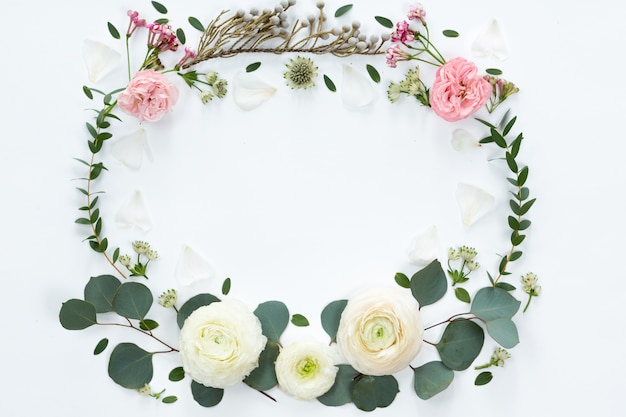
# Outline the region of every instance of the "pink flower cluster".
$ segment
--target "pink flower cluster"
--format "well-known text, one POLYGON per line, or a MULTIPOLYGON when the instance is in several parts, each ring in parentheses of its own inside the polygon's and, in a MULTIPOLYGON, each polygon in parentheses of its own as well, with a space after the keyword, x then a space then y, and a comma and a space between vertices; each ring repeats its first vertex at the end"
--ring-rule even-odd
POLYGON ((418 3, 416 6, 411 6, 408 13, 408 19, 411 20, 419 20, 423 25, 427 25, 425 19, 426 13, 422 5, 418 3))
POLYGON ((143 19, 139 19, 139 12, 130 10, 127 13, 130 19, 129 26, 127 32, 128 36, 132 35, 137 28, 147 28, 149 32, 148 43, 149 46, 160 51, 176 51, 179 45, 179 43, 175 33, 170 25, 157 23, 148 23, 143 19))
POLYGON ((413 31, 409 27, 409 23, 405 21, 396 23, 396 30, 392 34, 390 39, 394 42, 399 42, 404 44, 415 41, 415 37, 413 31))
POLYGON ((142 122, 147 121, 152 122, 160 120, 175 104, 179 95, 178 89, 173 85, 169 81, 164 75, 151 69, 138 72, 128 85, 126 89, 119 94, 118 101, 119 107, 126 113, 136 117, 142 122))
POLYGON ((396 68, 399 61, 405 61, 409 59, 409 55, 408 51, 401 48, 399 44, 395 43, 388 48, 386 52, 386 62, 388 66, 392 68, 396 68))

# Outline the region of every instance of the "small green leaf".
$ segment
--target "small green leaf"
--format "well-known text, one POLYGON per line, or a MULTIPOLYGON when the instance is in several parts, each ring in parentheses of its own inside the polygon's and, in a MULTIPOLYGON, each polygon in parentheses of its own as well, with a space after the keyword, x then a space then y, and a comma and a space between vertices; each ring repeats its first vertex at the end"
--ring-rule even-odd
POLYGON ((259 391, 264 391, 274 388, 278 383, 275 368, 275 363, 280 351, 279 346, 271 340, 268 340, 264 349, 259 356, 259 365, 244 380, 245 383, 251 387, 259 391))
POLYGON ((143 320, 153 304, 153 297, 150 289, 143 284, 136 282, 126 282, 120 286, 116 293, 112 303, 114 311, 119 315, 123 317, 132 319, 143 320))
POLYGON ((416 298, 420 305, 420 308, 434 303, 441 299, 447 290, 447 283, 446 276, 438 260, 434 260, 424 268, 413 275, 410 285, 412 294, 416 298))
POLYGON ((85 218, 79 218, 75 220, 75 222, 76 224, 89 225, 91 224, 91 221, 89 219, 85 218))
POLYGON ((498 288, 500 288, 506 291, 512 291, 516 289, 516 287, 508 283, 504 282, 498 282, 495 286, 498 288))
POLYGON ((255 71, 261 66, 261 62, 255 62, 253 63, 248 65, 245 70, 248 73, 255 71))
POLYGON ((519 173, 518 176, 517 185, 520 187, 522 187, 525 183, 528 177, 529 170, 527 166, 523 168, 522 168, 519 173))
POLYGON ((168 379, 173 382, 177 382, 180 381, 185 378, 185 373, 183 367, 178 367, 171 370, 168 376, 168 379))
POLYGON ((231 280, 230 278, 226 278, 223 283, 222 286, 222 294, 224 295, 228 295, 229 291, 230 293, 231 285, 231 280))
POLYGON ((496 128, 491 128, 490 132, 492 137, 497 145, 503 149, 507 148, 507 144, 506 141, 500 132, 498 132, 496 128))
POLYGON ((457 31, 453 30, 443 30, 443 32, 442 32, 445 37, 454 38, 455 38, 459 37, 459 33, 457 31))
POLYGON ((108 345, 109 340, 106 338, 104 338, 100 340, 96 346, 93 353, 94 355, 98 355, 104 351, 108 345))
POLYGON ((519 227, 518 230, 525 230, 529 228, 531 224, 531 221, 529 220, 523 220, 519 223, 519 227))
POLYGON ((165 18, 161 18, 157 19, 153 22, 159 24, 164 25, 169 23, 169 19, 165 18))
POLYGON ((353 6, 352 4, 348 4, 338 8, 335 12, 334 16, 337 18, 343 15, 349 11, 353 6))
POLYGON ((333 81, 332 81, 325 73, 323 77, 325 84, 330 91, 335 92, 337 90, 335 85, 333 81))
POLYGON ((204 32, 205 30, 204 26, 202 24, 197 18, 193 17, 189 17, 188 20, 191 26, 201 32, 204 32))
POLYGON ((488 371, 484 371, 479 374, 476 378, 474 383, 476 386, 480 386, 488 384, 492 379, 493 378, 493 374, 492 373, 488 371))
POLYGON ((255 309, 254 313, 259 319, 261 323, 263 336, 264 335, 276 343, 280 345, 280 337, 286 328, 289 322, 289 312, 285 304, 279 301, 269 301, 262 303, 255 309))
POLYGON ((309 326, 309 322, 307 318, 304 316, 300 314, 294 314, 291 319, 291 323, 299 327, 304 327, 309 326))
POLYGON ((468 291, 463 288, 459 287, 458 286, 455 290, 455 294, 456 298, 463 302, 467 303, 471 303, 471 298, 468 292, 468 291))
POLYGON ((535 203, 536 199, 532 198, 534 199, 530 200, 522 205, 519 212, 519 215, 525 215, 530 209, 533 205, 535 203))
POLYGON ((217 405, 222 400, 223 396, 224 390, 222 389, 207 387, 195 381, 192 381, 191 386, 192 395, 195 401, 200 405, 204 407, 211 407, 217 405))
POLYGON ((513 262, 521 258, 523 252, 519 251, 514 251, 516 252, 511 253, 509 257, 509 262, 513 262))
POLYGON ((159 325, 156 321, 149 319, 143 319, 145 320, 141 320, 139 324, 141 329, 145 331, 150 331, 156 329, 159 325))
POLYGON ((82 86, 84 94, 91 100, 92 98, 93 100, 93 94, 89 87, 85 86, 82 86))
POLYGON ((109 32, 113 38, 118 39, 120 39, 120 34, 116 27, 110 22, 107 22, 107 24, 109 32))
POLYGON ((490 74, 495 76, 502 75, 503 72, 501 70, 494 68, 488 68, 490 69, 486 69, 486 73, 490 74))
POLYGON ((368 73, 371 78, 375 83, 379 83, 381 81, 381 77, 379 73, 376 68, 369 64, 367 64, 366 67, 368 73))
POLYGON ((352 394, 356 380, 360 373, 349 365, 337 365, 338 371, 336 375, 334 385, 323 395, 317 398, 321 403, 327 406, 340 406, 352 402, 352 394))
POLYGON ((390 374, 385 376, 364 376, 358 379, 353 389, 353 401, 356 407, 364 411, 372 411, 377 408, 383 408, 389 406, 393 401, 399 391, 397 380, 390 374))
POLYGON ((184 31, 182 28, 178 28, 176 31, 176 36, 182 45, 186 43, 186 36, 184 31))
POLYGON ((387 28, 393 28, 393 22, 389 19, 385 17, 379 16, 375 16, 375 19, 378 23, 387 28))
POLYGON ((410 280, 405 274, 401 273, 396 273, 395 276, 395 282, 400 286, 404 288, 410 288, 410 280))
POLYGON ((166 14, 168 11, 166 7, 160 3, 155 1, 153 1, 151 2, 153 6, 158 12, 162 14, 166 14))
POLYGON ((97 324, 96 315, 96 309, 91 303, 77 299, 71 299, 64 303, 63 302, 59 315, 59 319, 63 327, 68 330, 82 330, 91 326, 97 324))
POLYGON ((414 389, 419 398, 423 400, 429 399, 446 389, 452 382, 454 378, 454 372, 439 361, 432 361, 414 369, 414 389))
POLYGON ((166 404, 170 404, 175 402, 179 399, 175 396, 167 396, 162 399, 162 402, 166 404))
POLYGON ((517 173, 518 171, 518 166, 514 158, 511 154, 510 152, 506 152, 505 156, 506 158, 507 164, 509 168, 513 173, 517 173))
MULTIPOLYGON (((508 134, 514 125, 517 119, 517 116, 515 116, 507 123, 503 130, 503 134, 504 136, 508 135, 508 134)), ((516 141, 518 140, 517 138, 516 141)))
POLYGON ((472 321, 464 319, 458 319, 449 323, 444 331, 441 340, 435 345, 438 351, 442 361, 447 367, 453 370, 460 371, 467 369, 479 354, 483 346, 484 340, 484 333, 481 327, 472 321))
POLYGON ((511 243, 515 246, 517 246, 521 244, 525 239, 526 235, 521 235, 516 231, 514 231, 511 236, 511 243))
POLYGON ((115 347, 111 354, 108 369, 108 374, 114 382, 126 388, 133 389, 138 389, 149 383, 153 376, 152 354, 131 343, 121 343, 115 347))
POLYGON ((322 326, 324 330, 330 337, 333 342, 335 341, 339 326, 342 313, 346 306, 349 300, 341 299, 343 300, 337 300, 330 303, 324 308, 321 314, 321 320, 322 326))

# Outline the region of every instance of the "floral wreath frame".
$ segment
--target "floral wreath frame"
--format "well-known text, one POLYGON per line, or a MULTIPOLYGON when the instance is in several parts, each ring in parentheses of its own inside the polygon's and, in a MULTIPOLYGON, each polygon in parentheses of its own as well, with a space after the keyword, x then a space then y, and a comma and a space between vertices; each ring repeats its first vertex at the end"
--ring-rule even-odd
MULTIPOLYGON (((425 12, 420 4, 409 9, 408 18, 394 25, 389 19, 377 15, 376 21, 393 32, 390 36, 366 37, 360 33, 358 23, 331 30, 325 26, 324 2, 318 2, 319 15, 289 23, 289 11, 295 0, 283 1, 273 9, 222 13, 205 28, 194 16, 188 19, 190 25, 203 33, 197 52, 185 47, 185 54, 171 70, 165 70, 159 54, 175 52, 186 41, 183 29, 173 30, 164 16, 150 24, 129 10, 129 25, 124 37, 111 22, 107 24, 113 38, 125 40, 129 64, 129 38, 142 31, 148 32, 147 52, 139 71, 133 76, 128 65, 129 86, 107 93, 84 85, 83 90, 90 101, 101 94, 103 106, 87 125, 90 160, 77 159, 89 170, 83 187, 77 189, 87 200, 76 223, 86 226, 90 232, 86 240, 93 251, 103 255, 115 272, 90 278, 85 287, 83 299, 73 298, 62 304, 58 319, 67 330, 82 330, 95 325, 112 325, 98 321, 99 314, 115 313, 123 320, 112 324, 140 332, 161 344, 166 350, 151 353, 132 343, 119 343, 110 354, 108 374, 117 384, 170 404, 178 397, 152 391, 150 384, 154 372, 152 360, 154 354, 180 352, 184 365, 170 371, 169 381, 179 381, 190 375, 192 396, 203 407, 218 405, 226 387, 240 381, 271 398, 267 391, 277 386, 293 397, 304 400, 317 398, 324 405, 335 406, 351 403, 364 412, 391 405, 399 389, 394 373, 409 366, 414 374, 414 391, 424 401, 445 390, 453 381, 455 372, 469 369, 484 347, 485 331, 498 345, 487 364, 477 366, 476 386, 489 383, 494 375, 485 368, 504 365, 511 349, 520 341, 514 319, 522 303, 512 295, 518 289, 506 280, 511 274, 509 267, 523 255, 520 249, 531 223, 526 217, 534 202, 527 186, 529 169, 517 160, 524 136, 512 134, 517 118, 506 115, 497 123, 476 119, 489 131, 479 143, 499 148, 510 173, 506 179, 512 188, 507 226, 510 230, 510 247, 503 254, 494 274, 487 272, 489 283, 472 296, 461 286, 478 267, 475 248, 464 246, 450 249, 446 271, 436 259, 410 277, 398 272, 395 277, 399 290, 409 295, 405 313, 386 304, 404 303, 395 291, 387 299, 378 292, 374 301, 357 297, 332 301, 321 311, 321 323, 333 347, 340 348, 344 361, 338 364, 326 345, 315 346, 304 343, 293 348, 281 346, 280 337, 290 322, 297 326, 308 326, 308 319, 298 314, 291 315, 286 305, 278 300, 262 303, 252 312, 242 312, 242 322, 215 325, 214 306, 224 307, 227 316, 243 306, 233 307, 212 294, 197 294, 178 307, 177 292, 170 289, 157 298, 161 306, 174 309, 183 347, 192 346, 189 351, 174 347, 154 335, 159 324, 147 317, 154 300, 151 290, 140 280, 147 279, 148 264, 159 257, 147 242, 135 241, 132 245, 137 260, 120 253, 120 248, 112 249, 103 233, 103 220, 95 183, 107 169, 97 156, 112 136, 113 123, 122 121, 112 111, 117 107, 144 122, 157 122, 175 103, 179 93, 164 77, 168 72, 182 77, 189 87, 198 90, 203 103, 225 96, 228 84, 215 73, 202 74, 190 69, 202 61, 245 53, 296 53, 283 77, 291 88, 310 88, 318 72, 311 59, 299 54, 332 54, 339 57, 355 55, 386 56, 387 64, 394 69, 399 61, 413 60, 439 67, 435 81, 430 87, 420 78, 419 69, 410 70, 403 81, 389 85, 387 93, 392 103, 405 93, 450 122, 467 118, 485 105, 490 113, 517 90, 514 84, 499 77, 500 71, 492 69, 478 76, 475 65, 461 58, 446 61, 431 41, 425 12), (457 314, 425 329, 421 323, 421 308, 439 302, 447 291, 450 278, 456 298, 470 307, 469 312, 457 314), (231 362, 234 350, 203 353, 230 356, 225 367, 222 359, 202 364, 194 354, 199 349, 214 349, 221 342, 255 346, 231 362), (441 359, 414 368, 410 365, 424 342, 435 347, 441 359), (423 341, 423 331, 445 324, 439 343, 423 341), (383 363, 377 353, 392 353, 397 363, 383 363), (255 341, 236 333, 239 326, 256 335, 255 341), (358 327, 367 329, 355 335, 344 329, 358 327), (190 325, 193 316, 198 327, 190 325)), ((522 290, 529 297, 523 312, 541 291, 534 273, 521 276, 522 290)), ((98 355, 108 348, 108 338, 101 339, 93 352, 98 355)), ((353 7, 350 3, 337 9, 333 15, 338 19, 353 7)), ((371 78, 377 83, 381 79, 374 66, 366 65, 371 78)), ((153 0, 155 10, 165 16, 168 8, 153 0)), ((222 296, 229 295, 230 279, 223 281, 222 296)), ((326 87, 335 92, 334 82, 324 75, 326 87)), ((252 72, 261 64, 256 62, 245 70, 252 72)), ((455 38, 459 33, 448 30, 443 34, 455 38)))

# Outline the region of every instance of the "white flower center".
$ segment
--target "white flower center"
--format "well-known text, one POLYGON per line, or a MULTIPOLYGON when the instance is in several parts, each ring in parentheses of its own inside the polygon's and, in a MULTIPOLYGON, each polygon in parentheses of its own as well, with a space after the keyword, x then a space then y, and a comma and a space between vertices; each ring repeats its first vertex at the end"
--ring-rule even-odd
POLYGON ((361 334, 364 345, 371 351, 381 351, 393 345, 396 341, 397 333, 395 323, 393 320, 386 316, 375 316, 373 317, 369 317, 364 321, 361 334))
POLYGON ((201 328, 200 335, 196 345, 200 355, 208 359, 219 361, 228 361, 234 358, 238 349, 238 343, 236 337, 227 329, 221 326, 213 324, 208 324, 201 328))
POLYGON ((307 357, 297 363, 296 368, 297 372, 301 377, 306 378, 314 377, 316 375, 318 368, 318 363, 316 359, 311 357, 307 357))

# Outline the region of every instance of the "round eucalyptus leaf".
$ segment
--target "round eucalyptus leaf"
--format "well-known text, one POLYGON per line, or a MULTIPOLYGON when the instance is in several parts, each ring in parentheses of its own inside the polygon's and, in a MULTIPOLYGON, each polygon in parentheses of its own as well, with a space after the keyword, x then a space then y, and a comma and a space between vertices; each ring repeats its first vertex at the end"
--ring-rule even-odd
POLYGON ((144 319, 151 307, 153 302, 153 297, 150 289, 143 284, 136 282, 126 282, 120 286, 113 299, 113 310, 119 315, 123 317, 140 320, 144 319))
POLYGON ((183 304, 179 311, 177 315, 177 323, 180 329, 182 328, 185 321, 188 316, 194 311, 198 308, 204 306, 208 305, 214 302, 218 302, 221 300, 214 295, 206 293, 202 293, 204 294, 199 294, 191 298, 183 304))
POLYGON ((171 370, 168 376, 168 380, 175 382, 180 381, 185 378, 185 373, 183 367, 178 367, 171 370))
POLYGON ((454 378, 454 372, 440 361, 431 361, 419 367, 414 370, 414 389, 419 398, 426 400, 445 390, 452 382, 454 378))
POLYGON ((191 386, 192 395, 195 401, 200 405, 204 407, 211 407, 217 405, 222 400, 224 391, 223 389, 208 387, 196 382, 197 381, 192 381, 191 386))
POLYGON ((153 376, 152 354, 131 343, 121 343, 114 348, 109 361, 108 372, 113 381, 126 388, 133 389, 138 389, 149 383, 153 376))
POLYGON ((68 330, 82 330, 91 326, 97 324, 95 307, 91 303, 77 299, 71 299, 64 303, 63 302, 59 315, 59 319, 63 327, 68 330))
POLYGON ((463 288, 459 287, 458 286, 455 290, 455 294, 456 298, 463 302, 467 303, 471 303, 471 298, 467 290, 463 288))
POLYGON ((244 380, 245 383, 251 387, 259 391, 265 391, 275 387, 278 383, 275 370, 275 362, 279 354, 279 346, 271 340, 268 340, 265 348, 261 353, 259 357, 259 365, 244 380))
POLYGON ((324 308, 321 314, 321 320, 322 326, 325 332, 330 336, 332 341, 336 341, 336 338, 342 313, 346 306, 349 300, 341 299, 343 300, 337 300, 330 303, 324 308))
POLYGON ((156 321, 149 319, 145 319, 140 321, 139 325, 142 330, 149 331, 156 329, 159 325, 156 321))
POLYGON ((121 284, 120 280, 111 275, 99 275, 101 276, 91 277, 84 289, 84 296, 85 300, 91 303, 95 306, 97 313, 101 313, 113 311, 113 299, 121 284))
POLYGON ((410 288, 410 281, 408 277, 405 274, 401 273, 396 273, 394 278, 397 284, 402 287, 405 288, 410 288))
POLYGON ((306 327, 310 324, 308 320, 304 315, 298 314, 294 314, 291 319, 292 324, 299 327, 306 327))
POLYGON ((443 297, 447 290, 447 283, 446 276, 438 260, 435 260, 412 276, 410 285, 412 294, 417 300, 421 307, 435 303, 443 297))
POLYGON ((364 411, 372 411, 377 408, 383 408, 389 406, 393 401, 399 391, 397 380, 391 375, 385 376, 364 376, 358 379, 353 389, 353 401, 356 407, 364 411))
POLYGON ((515 298, 504 289, 495 287, 486 287, 479 290, 475 296, 471 306, 470 312, 480 318, 488 322, 489 321, 500 319, 510 319, 516 314, 519 309, 521 302, 515 298))
POLYGON ((269 301, 262 303, 255 309, 254 313, 260 320, 262 327, 262 333, 269 339, 278 344, 280 343, 280 337, 288 325, 290 318, 289 311, 285 304, 279 301, 269 301))
POLYGON ((338 365, 338 369, 333 386, 324 394, 317 399, 326 406, 340 406, 352 402, 353 390, 356 383, 356 378, 360 373, 349 365, 338 365))
POLYGON ((493 378, 493 374, 492 373, 488 371, 484 371, 479 374, 476 378, 474 383, 476 386, 480 386, 488 384, 492 379, 493 378))
POLYGON ((515 323, 509 319, 496 319, 498 320, 493 320, 486 323, 487 332, 493 339, 503 347, 509 349, 515 347, 519 342, 519 338, 517 329, 515 323))
POLYGON ((481 327, 472 321, 463 319, 459 319, 449 323, 444 332, 440 341, 436 346, 442 361, 450 369, 459 371, 467 369, 476 358, 482 349, 484 341, 484 333, 481 327))

